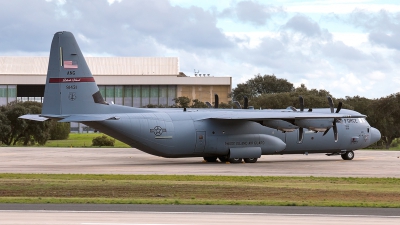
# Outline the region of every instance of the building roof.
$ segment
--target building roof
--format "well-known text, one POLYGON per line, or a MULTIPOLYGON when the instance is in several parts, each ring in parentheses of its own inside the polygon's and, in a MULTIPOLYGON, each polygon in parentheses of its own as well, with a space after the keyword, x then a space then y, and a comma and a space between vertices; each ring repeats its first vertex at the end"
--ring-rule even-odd
MULTIPOLYGON (((195 77, 185 76, 179 73, 179 61, 178 57, 85 57, 89 67, 98 85, 194 85, 198 86, 205 85, 224 85, 231 86, 231 77, 215 77, 211 76, 195 77)), ((46 83, 47 70, 49 57, 20 57, 0 56, 0 85, 16 85, 33 84, 37 85, 46 83)))
MULTIPOLYGON (((175 75, 175 76, 179 74, 179 62, 178 57, 85 57, 89 67, 93 75, 175 75)), ((0 59, 0 74, 45 74, 47 73, 49 57, 18 57, 2 56, 0 59)))

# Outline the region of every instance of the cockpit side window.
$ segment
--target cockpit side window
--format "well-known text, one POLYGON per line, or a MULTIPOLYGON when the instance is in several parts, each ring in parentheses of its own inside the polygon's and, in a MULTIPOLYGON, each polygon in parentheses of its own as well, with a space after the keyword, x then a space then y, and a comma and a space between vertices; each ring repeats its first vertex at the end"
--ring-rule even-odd
POLYGON ((365 118, 361 118, 365 121, 363 122, 367 124, 366 125, 370 126, 368 122, 365 118))

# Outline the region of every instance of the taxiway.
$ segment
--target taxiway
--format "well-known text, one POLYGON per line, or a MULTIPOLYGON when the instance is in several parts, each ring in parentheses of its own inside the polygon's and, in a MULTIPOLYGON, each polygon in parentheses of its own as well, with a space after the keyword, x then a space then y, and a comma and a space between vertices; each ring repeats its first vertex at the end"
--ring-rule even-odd
POLYGON ((340 156, 327 156, 323 154, 295 155, 273 155, 263 156, 257 163, 247 164, 204 163, 201 158, 183 158, 175 159, 153 156, 132 148, 33 148, 11 147, 1 147, 0 152, 0 173, 60 173, 83 174, 180 174, 207 175, 230 175, 263 176, 316 176, 339 177, 400 177, 398 170, 400 163, 400 151, 382 151, 360 150, 355 152, 355 158, 350 161, 342 160, 340 156))

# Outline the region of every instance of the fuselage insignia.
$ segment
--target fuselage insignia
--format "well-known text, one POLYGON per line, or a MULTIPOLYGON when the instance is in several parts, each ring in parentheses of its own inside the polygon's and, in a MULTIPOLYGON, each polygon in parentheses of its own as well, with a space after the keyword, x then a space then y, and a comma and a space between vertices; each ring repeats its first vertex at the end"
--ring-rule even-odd
POLYGON ((154 127, 154 129, 150 129, 150 132, 156 134, 154 135, 158 136, 162 135, 162 133, 167 131, 166 129, 159 126, 155 126, 157 127, 154 127))

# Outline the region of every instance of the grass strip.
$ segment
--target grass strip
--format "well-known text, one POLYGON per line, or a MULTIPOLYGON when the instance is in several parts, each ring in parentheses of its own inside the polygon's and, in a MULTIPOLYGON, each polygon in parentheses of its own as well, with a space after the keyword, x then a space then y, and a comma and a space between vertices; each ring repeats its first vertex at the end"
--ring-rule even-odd
POLYGON ((71 174, 0 174, 0 202, 5 203, 113 203, 138 204, 185 204, 214 205, 264 205, 329 206, 376 207, 400 207, 400 178, 342 178, 318 177, 275 177, 257 176, 253 177, 237 176, 206 176, 184 175, 90 175, 71 174))

